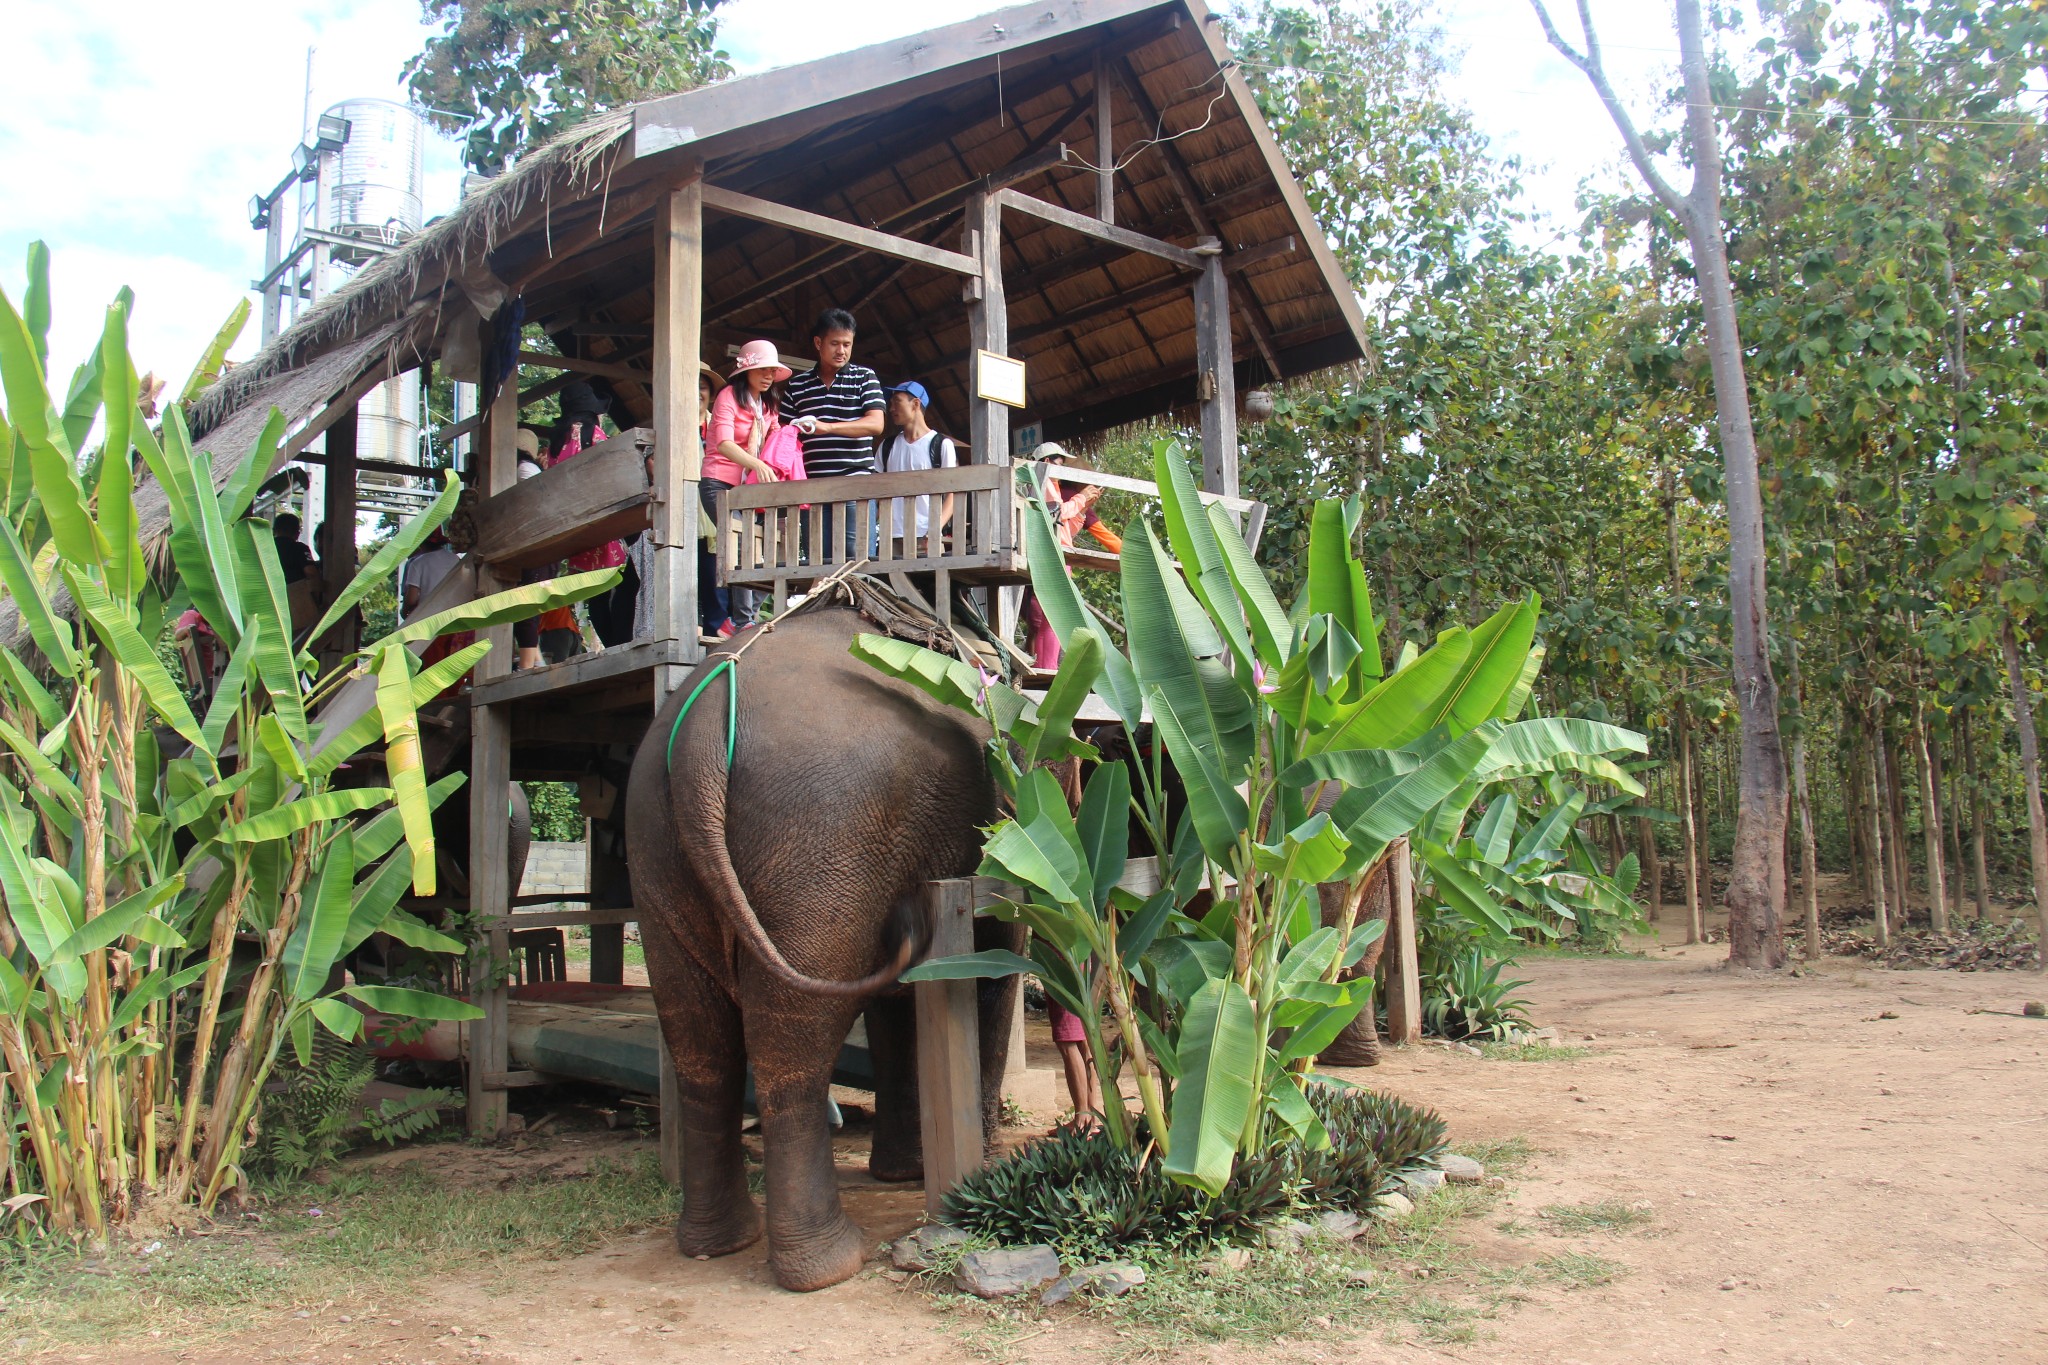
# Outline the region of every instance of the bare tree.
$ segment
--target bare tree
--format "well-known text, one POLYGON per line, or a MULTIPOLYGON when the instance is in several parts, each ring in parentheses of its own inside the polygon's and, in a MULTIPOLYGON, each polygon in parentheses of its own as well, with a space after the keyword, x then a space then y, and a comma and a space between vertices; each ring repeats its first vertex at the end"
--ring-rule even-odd
POLYGON ((1709 84, 1699 0, 1675 0, 1693 173, 1691 192, 1681 195, 1663 176, 1606 74, 1587 0, 1577 0, 1585 51, 1577 51, 1560 35, 1541 0, 1530 0, 1549 42, 1588 77, 1620 132, 1631 161, 1657 200, 1684 228, 1691 248, 1702 302, 1723 455, 1729 538, 1734 684, 1742 729, 1736 834, 1728 893, 1730 964, 1756 968, 1778 967, 1786 960, 1781 926, 1785 891, 1782 854, 1788 819, 1786 768, 1778 714, 1778 689, 1769 658, 1764 533, 1758 466, 1721 210, 1722 166, 1716 115, 1709 84))

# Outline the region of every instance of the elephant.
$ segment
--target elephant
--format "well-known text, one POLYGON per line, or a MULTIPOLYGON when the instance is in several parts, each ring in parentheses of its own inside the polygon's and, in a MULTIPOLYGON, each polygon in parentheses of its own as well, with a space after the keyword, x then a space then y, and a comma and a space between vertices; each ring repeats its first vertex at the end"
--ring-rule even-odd
MULTIPOLYGON (((885 1181, 921 1177, 914 1006, 896 978, 930 946, 920 889, 930 880, 972 874, 998 803, 986 760, 987 727, 850 656, 853 635, 874 628, 851 609, 824 605, 745 631, 694 669, 663 707, 638 750, 626 792, 626 851, 658 1019, 678 1073, 686 1159, 676 1247, 688 1257, 720 1256, 747 1248, 762 1236, 764 1222, 748 1191, 741 1134, 743 1085, 751 1062, 765 1147, 767 1252, 776 1281, 788 1290, 819 1290, 858 1272, 867 1242, 841 1207, 826 1116, 834 1057, 855 1019, 865 1013, 877 1100, 870 1173, 885 1181)), ((980 985, 984 1133, 992 1133, 1017 982, 1014 976, 980 985)), ((977 945, 1022 948, 1021 929, 987 919, 976 922, 977 945)))

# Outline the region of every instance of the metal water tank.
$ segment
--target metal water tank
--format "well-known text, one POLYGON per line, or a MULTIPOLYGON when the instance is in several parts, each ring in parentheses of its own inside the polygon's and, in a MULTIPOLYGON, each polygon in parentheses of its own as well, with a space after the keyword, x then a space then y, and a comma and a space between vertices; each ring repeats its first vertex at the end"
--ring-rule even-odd
POLYGON ((325 113, 349 121, 348 138, 338 151, 321 153, 319 171, 327 231, 378 240, 393 246, 419 231, 423 223, 425 121, 422 114, 408 106, 381 99, 349 99, 331 106, 325 113))
MULTIPOLYGON (((418 464, 421 408, 420 371, 411 370, 378 386, 361 400, 358 407, 357 458, 399 464, 418 464)), ((363 482, 382 483, 391 481, 391 476, 361 475, 363 482)))

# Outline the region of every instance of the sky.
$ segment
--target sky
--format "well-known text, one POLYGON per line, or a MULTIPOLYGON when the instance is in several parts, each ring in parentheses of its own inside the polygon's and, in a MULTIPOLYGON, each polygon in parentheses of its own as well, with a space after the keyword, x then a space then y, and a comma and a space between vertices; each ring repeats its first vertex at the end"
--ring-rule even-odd
MULTIPOLYGON (((428 34, 417 0, 211 0, 186 22, 161 21, 128 0, 9 0, 9 30, 32 60, 13 62, 0 117, 0 285, 19 303, 27 244, 43 239, 52 251, 52 369, 64 375, 95 342, 104 306, 124 283, 137 291, 130 342, 139 367, 180 384, 198 353, 262 269, 263 235, 249 226, 247 203, 286 174, 306 106, 307 48, 313 46, 311 111, 350 97, 405 98, 399 70, 428 34)), ((1500 153, 1523 158, 1531 204, 1561 225, 1570 220, 1576 187, 1589 175, 1624 184, 1618 137, 1582 75, 1547 46, 1526 0, 1438 0, 1439 20, 1460 63, 1449 84, 1500 153)), ((860 0, 732 0, 720 8, 722 41, 742 73, 799 62, 974 16, 1000 6, 998 0, 921 0, 916 6, 860 0)), ((1677 55, 1667 6, 1637 0, 1593 0, 1611 76, 1643 120, 1672 79, 1677 55)), ((455 143, 435 137, 427 156, 426 210, 430 218, 455 204, 462 172, 455 143)), ((235 355, 253 351, 258 328, 253 318, 235 355)), ((1568 0, 1550 8, 1573 35, 1568 0)))

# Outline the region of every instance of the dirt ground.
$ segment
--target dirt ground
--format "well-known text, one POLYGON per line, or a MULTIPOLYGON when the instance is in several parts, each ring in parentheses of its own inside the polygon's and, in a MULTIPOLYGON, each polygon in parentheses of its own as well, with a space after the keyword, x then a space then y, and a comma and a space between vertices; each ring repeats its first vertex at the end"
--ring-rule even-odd
MULTIPOLYGON (((2034 973, 1892 972, 1837 959, 1795 977, 1745 978, 1719 968, 1724 948, 1651 946, 1637 959, 1546 958, 1521 964, 1533 1015, 1587 1055, 1544 1063, 1482 1058, 1434 1044, 1400 1050, 1374 1072, 1346 1073, 1442 1111, 1454 1144, 1525 1137, 1537 1154, 1499 1205, 1457 1226, 1480 1260, 1515 1266, 1566 1250, 1594 1254, 1625 1268, 1612 1282, 1589 1288, 1539 1287, 1482 1321, 1476 1341, 1436 1345, 1403 1327, 1348 1338, 1341 1319, 1326 1341, 1199 1348, 1188 1359, 1515 1362, 2048 1360, 2048 1113, 2048 1022, 2017 1017, 2022 1003, 2048 993, 2034 973), (1648 1209, 1643 1227, 1559 1235, 1543 1209, 1612 1201, 1648 1209)), ((256 1328, 220 1347, 167 1355, 125 1344, 85 1358, 145 1362, 315 1361, 521 1365, 562 1362, 977 1360, 958 1324, 877 1268, 821 1294, 794 1296, 772 1286, 760 1248, 716 1262, 683 1261, 658 1229, 567 1261, 534 1264, 509 1289, 432 1280, 372 1315, 333 1309, 256 1328)), ((849 1147, 841 1175, 851 1213, 881 1242, 918 1220, 920 1192, 870 1183, 849 1147)), ((1124 1354, 1102 1322, 1056 1321, 1012 1352, 1038 1361, 1093 1360, 1124 1354)), ((1031 1072, 1024 1097, 1042 1126, 1054 1097, 1051 1072, 1031 1072)), ((492 1159, 560 1160, 560 1150, 536 1138, 529 1152, 492 1159)))

